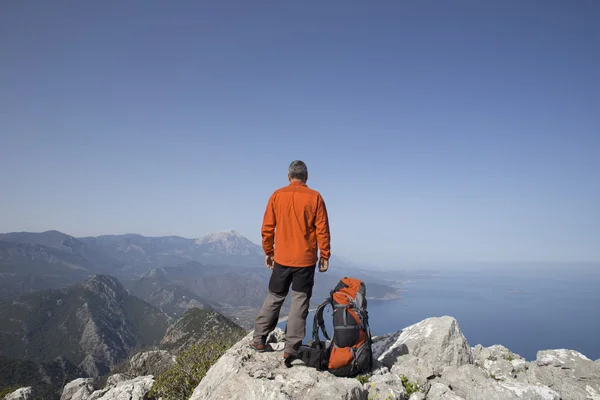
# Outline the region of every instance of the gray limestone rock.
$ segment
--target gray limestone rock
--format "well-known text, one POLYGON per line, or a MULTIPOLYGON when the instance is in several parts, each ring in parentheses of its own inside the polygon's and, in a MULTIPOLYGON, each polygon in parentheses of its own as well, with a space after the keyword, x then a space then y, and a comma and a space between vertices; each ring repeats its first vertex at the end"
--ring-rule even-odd
POLYGON ((33 391, 31 387, 22 387, 9 394, 4 397, 4 400, 32 400, 34 399, 34 395, 33 391))
POLYGON ((143 376, 128 380, 119 382, 116 386, 93 392, 87 400, 120 400, 124 399, 131 400, 145 400, 154 383, 154 377, 150 375, 148 376, 143 376))
POLYGON ((441 373, 442 370, 424 360, 418 358, 413 355, 407 355, 398 359, 391 369, 391 373, 399 377, 405 376, 409 381, 418 383, 419 385, 423 385, 430 379, 434 378, 441 373))
POLYGON ((473 363, 473 356, 471 350, 455 319, 451 317, 445 317, 429 318, 395 333, 383 336, 374 341, 373 347, 374 357, 385 366, 391 369, 392 373, 400 377, 402 376, 421 385, 425 385, 428 380, 438 376, 445 366, 459 366, 473 363))
POLYGON ((491 378, 484 370, 472 365, 464 365, 458 368, 449 367, 444 370, 440 381, 445 384, 458 396, 468 400, 517 400, 521 399, 530 400, 560 400, 559 394, 547 387, 542 385, 536 385, 520 382, 513 379, 499 380, 491 378))
POLYGON ((484 347, 479 344, 473 348, 474 362, 477 366, 486 368, 485 363, 489 361, 505 360, 510 362, 514 360, 524 360, 524 358, 518 354, 514 353, 507 348, 501 345, 495 345, 488 347, 484 347))
MULTIPOLYGON (((284 400, 301 399, 305 400, 330 399, 362 400, 367 397, 368 390, 364 388, 358 380, 353 378, 338 378, 327 372, 322 372, 305 366, 297 360, 291 368, 285 368, 281 352, 272 352, 257 353, 249 347, 252 337, 250 333, 225 353, 210 370, 195 390, 190 400, 234 399, 238 398, 248 400, 284 400), (270 371, 270 375, 261 373, 261 371, 270 371)), ((283 333, 278 329, 273 336, 275 340, 283 338, 283 333)))
POLYGON ((385 359, 388 354, 400 346, 406 345, 408 353, 435 366, 459 366, 473 363, 471 350, 455 319, 448 316, 429 318, 408 327, 401 331, 383 338, 374 343, 376 357, 380 362, 385 359))
POLYGON ((405 390, 400 380, 395 376, 388 374, 384 375, 373 375, 365 385, 368 391, 368 399, 394 400, 404 400, 407 398, 405 390))
POLYGON ((500 379, 511 378, 515 378, 519 374, 524 372, 529 368, 529 364, 524 358, 517 354, 513 353, 508 349, 501 345, 495 345, 488 347, 477 345, 472 349, 474 358, 475 365, 488 371, 490 375, 500 379))
POLYGON ((600 400, 600 365, 592 361, 579 352, 573 350, 558 349, 554 350, 546 350, 538 352, 536 361, 532 364, 524 376, 520 377, 520 380, 533 384, 539 384, 546 385, 560 394, 562 400, 578 400, 583 399, 600 400))
POLYGON ((131 379, 131 378, 124 374, 115 374, 110 376, 107 380, 105 387, 105 389, 109 389, 115 387, 120 384, 120 383, 128 380, 131 379))
POLYGON ((463 398, 457 395, 447 386, 443 384, 437 382, 432 384, 427 394, 426 398, 429 400, 464 400, 463 398))
POLYGON ((62 395, 60 400, 86 400, 89 396, 94 390, 92 383, 94 379, 88 378, 79 378, 67 383, 63 389, 62 395))
POLYGON ((492 361, 486 369, 489 373, 491 377, 495 377, 495 379, 507 379, 513 377, 513 367, 512 363, 503 359, 499 359, 501 360, 492 361))

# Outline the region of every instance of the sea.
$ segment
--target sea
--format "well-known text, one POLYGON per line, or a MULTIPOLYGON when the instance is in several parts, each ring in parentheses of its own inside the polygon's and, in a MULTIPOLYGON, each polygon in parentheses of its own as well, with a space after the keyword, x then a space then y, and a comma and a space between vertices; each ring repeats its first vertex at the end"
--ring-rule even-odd
MULTIPOLYGON (((369 300, 368 307, 370 324, 373 335, 380 335, 396 331, 427 318, 448 315, 456 318, 463 333, 471 346, 501 344, 529 360, 535 360, 537 351, 547 349, 575 349, 594 361, 600 357, 600 264, 536 264, 494 265, 440 268, 434 272, 422 273, 400 285, 403 298, 387 301, 369 300)), ((311 339, 313 314, 307 318, 306 342, 311 339)), ((332 318, 330 312, 325 312, 326 322, 332 318)), ((285 329, 285 321, 278 325, 285 329)), ((330 322, 328 328, 331 333, 330 322)))

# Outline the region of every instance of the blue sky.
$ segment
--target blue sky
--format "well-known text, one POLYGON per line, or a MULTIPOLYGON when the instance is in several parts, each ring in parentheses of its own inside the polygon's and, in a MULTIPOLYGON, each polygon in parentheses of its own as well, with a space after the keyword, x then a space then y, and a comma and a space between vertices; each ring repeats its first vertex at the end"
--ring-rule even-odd
POLYGON ((322 192, 330 212, 333 252, 365 264, 394 266, 417 262, 600 260, 600 3, 592 0, 574 1, 440 1, 368 3, 352 1, 304 2, 189 1, 7 2, 0 3, 0 231, 36 231, 57 229, 76 236, 134 232, 149 235, 197 237, 213 231, 235 229, 258 243, 264 206, 273 189, 285 185, 287 164, 296 158, 308 162, 310 186, 322 192))

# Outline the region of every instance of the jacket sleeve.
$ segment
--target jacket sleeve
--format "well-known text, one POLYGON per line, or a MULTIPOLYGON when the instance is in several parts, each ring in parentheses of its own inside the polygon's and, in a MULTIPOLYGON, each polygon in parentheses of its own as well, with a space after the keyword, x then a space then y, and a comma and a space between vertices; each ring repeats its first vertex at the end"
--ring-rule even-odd
POLYGON ((261 231, 262 237, 262 246, 264 251, 266 255, 270 256, 274 256, 274 245, 275 233, 276 219, 274 211, 274 202, 275 194, 273 194, 269 200, 264 214, 262 227, 261 231))
POLYGON ((325 203, 321 195, 319 195, 317 201, 316 217, 315 221, 317 241, 320 252, 320 258, 329 260, 330 256, 330 233, 329 226, 328 215, 325 203))

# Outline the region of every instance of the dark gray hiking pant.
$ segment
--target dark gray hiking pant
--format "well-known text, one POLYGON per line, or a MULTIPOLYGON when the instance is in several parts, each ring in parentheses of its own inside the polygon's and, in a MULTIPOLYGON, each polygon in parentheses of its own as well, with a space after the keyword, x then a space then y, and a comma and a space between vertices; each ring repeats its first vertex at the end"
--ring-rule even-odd
POLYGON ((286 328, 286 338, 284 352, 292 354, 301 344, 306 332, 306 319, 308 315, 310 300, 312 293, 316 265, 308 267, 287 267, 275 263, 269 283, 268 292, 260 312, 255 321, 254 342, 264 344, 268 334, 275 329, 279 318, 279 313, 291 286, 291 305, 286 328))

